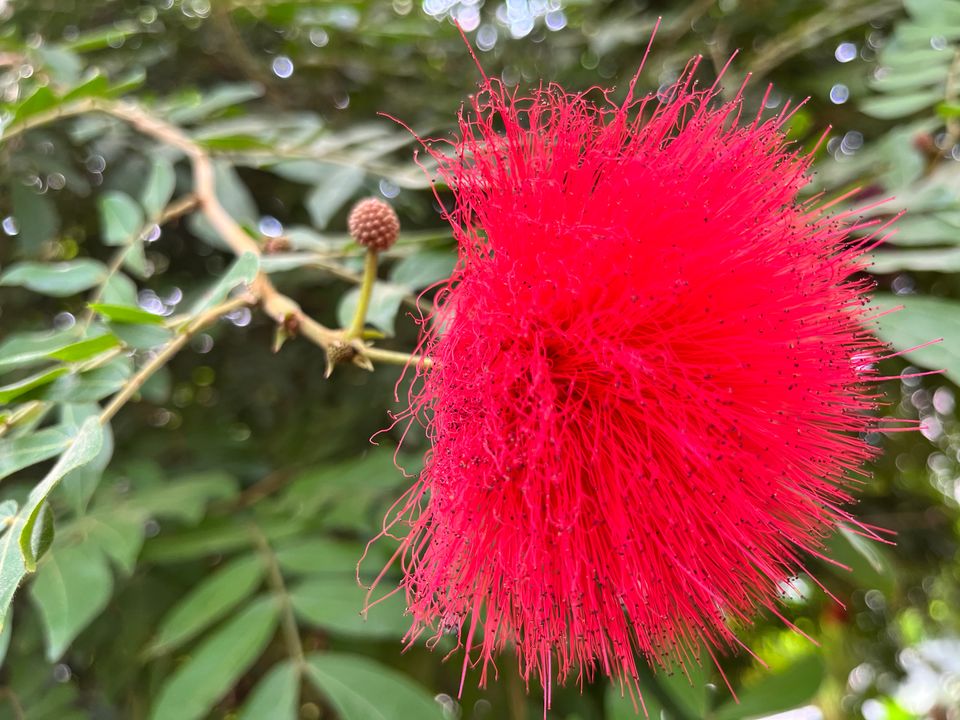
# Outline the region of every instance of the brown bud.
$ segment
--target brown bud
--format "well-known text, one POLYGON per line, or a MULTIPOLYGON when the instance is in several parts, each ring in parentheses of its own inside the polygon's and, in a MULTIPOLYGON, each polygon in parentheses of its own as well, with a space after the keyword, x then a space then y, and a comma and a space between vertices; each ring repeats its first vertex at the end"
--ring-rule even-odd
POLYGON ((924 132, 920 132, 913 136, 913 145, 916 150, 926 155, 937 155, 939 151, 936 145, 934 138, 928 133, 924 132))
POLYGON ((377 198, 367 198, 357 203, 350 212, 348 219, 348 225, 349 233, 359 245, 378 251, 382 251, 391 247, 397 240, 400 229, 400 223, 397 214, 389 204, 377 198))
POLYGON ((282 324, 282 331, 289 337, 296 337, 299 333, 301 324, 300 317, 294 313, 288 313, 284 318, 282 324))
POLYGON ((268 238, 263 246, 263 254, 272 254, 290 251, 292 246, 288 238, 280 236, 282 237, 268 238))

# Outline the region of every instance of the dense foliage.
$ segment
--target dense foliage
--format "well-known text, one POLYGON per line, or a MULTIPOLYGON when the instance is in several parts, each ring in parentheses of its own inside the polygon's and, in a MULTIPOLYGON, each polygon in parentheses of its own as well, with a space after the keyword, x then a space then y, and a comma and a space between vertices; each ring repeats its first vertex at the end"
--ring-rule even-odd
MULTIPOLYGON (((543 711, 536 689, 528 696, 509 657, 500 658, 500 679, 457 697, 460 663, 442 663, 447 647, 401 649, 408 621, 399 595, 378 604, 364 621, 355 564, 391 502, 410 482, 394 467, 395 432, 369 437, 390 423, 399 357, 415 346, 417 294, 451 272, 454 247, 409 132, 378 113, 398 118, 422 135, 446 136, 479 74, 449 17, 462 22, 487 72, 521 88, 557 79, 570 89, 615 85, 624 93, 658 15, 665 18, 640 84, 647 91, 669 86, 692 54, 705 54, 701 77, 709 81, 737 48, 726 89, 733 93, 748 70, 747 105, 776 109, 810 96, 790 122, 794 140, 816 154, 811 192, 881 222, 908 210, 872 263, 878 314, 878 333, 905 355, 883 362, 888 414, 923 420, 923 431, 868 436, 884 450, 854 512, 861 521, 896 531, 896 545, 884 546, 844 531, 829 541, 834 563, 808 559, 823 588, 803 575, 783 591, 787 615, 809 639, 767 616, 744 639, 768 668, 746 653, 720 659, 740 704, 710 666, 694 677, 649 675, 641 682, 652 718, 736 720, 812 705, 810 718, 957 718, 960 705, 960 436, 955 397, 960 359, 960 0, 737 0, 669 2, 329 2, 298 0, 37 0, 0 2, 0 466, 3 532, 0 536, 0 718, 481 718, 537 718, 543 711), (390 199, 402 221, 401 240, 384 254, 368 317, 373 373, 345 362, 324 378, 333 328, 351 325, 364 256, 346 237, 346 215, 353 201, 368 194, 390 199)), ((557 689, 550 717, 612 720, 633 717, 634 707, 614 686, 557 689)), ((361 579, 371 580, 393 549, 378 542, 361 568, 361 579)), ((400 463, 414 472, 427 441, 410 434, 400 463)))

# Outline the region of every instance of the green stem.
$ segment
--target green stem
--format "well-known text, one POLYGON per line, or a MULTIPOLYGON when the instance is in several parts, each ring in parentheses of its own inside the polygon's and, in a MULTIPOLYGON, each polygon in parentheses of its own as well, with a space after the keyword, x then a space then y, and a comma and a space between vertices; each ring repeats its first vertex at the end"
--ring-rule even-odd
POLYGON ((421 363, 428 368, 433 364, 431 358, 418 355, 372 347, 368 347, 363 350, 363 355, 373 361, 381 363, 400 365, 405 365, 409 363, 415 366, 421 363))
POLYGON ((377 250, 368 247, 365 257, 364 270, 357 307, 350 325, 345 335, 346 340, 362 337, 373 289, 377 278, 378 260, 377 250))

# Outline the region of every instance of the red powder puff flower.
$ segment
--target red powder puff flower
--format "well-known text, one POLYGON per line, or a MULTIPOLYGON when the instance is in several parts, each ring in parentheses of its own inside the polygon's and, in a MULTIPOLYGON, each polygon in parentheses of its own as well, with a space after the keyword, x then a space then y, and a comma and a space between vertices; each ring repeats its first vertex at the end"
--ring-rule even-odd
POLYGON ((854 240, 852 221, 797 200, 811 160, 784 140, 787 109, 774 119, 742 118, 742 97, 721 104, 715 90, 695 87, 695 60, 670 92, 615 104, 601 91, 572 95, 553 85, 519 98, 487 79, 461 120, 453 149, 427 142, 456 201, 449 216, 459 247, 459 260, 420 346, 434 360, 432 370, 421 369, 407 419, 423 421, 433 446, 414 485, 389 515, 385 533, 409 524, 398 549, 413 626, 407 638, 454 633, 484 683, 500 650, 513 646, 522 676, 540 680, 549 706, 551 682, 576 674, 581 682, 599 670, 635 690, 638 661, 658 666, 703 661, 699 655, 738 646, 735 630, 763 608, 777 614, 783 583, 802 571, 840 522, 850 522, 848 489, 873 451, 864 439, 877 398, 865 388, 882 347, 868 332, 867 281, 858 275, 878 231, 854 240))

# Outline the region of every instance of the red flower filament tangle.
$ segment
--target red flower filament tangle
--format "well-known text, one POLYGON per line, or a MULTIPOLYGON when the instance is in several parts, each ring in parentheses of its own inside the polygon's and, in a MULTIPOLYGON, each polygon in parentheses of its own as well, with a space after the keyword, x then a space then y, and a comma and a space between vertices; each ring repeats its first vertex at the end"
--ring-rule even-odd
POLYGON ((459 247, 459 262, 424 330, 419 349, 435 360, 432 370, 419 369, 409 411, 397 421, 422 421, 432 444, 423 471, 386 519, 385 533, 397 533, 412 626, 407 640, 454 633, 467 666, 479 667, 481 685, 496 671, 496 655, 513 646, 523 678, 539 680, 549 706, 551 682, 607 674, 635 693, 638 662, 659 666, 716 661, 715 652, 740 647, 736 634, 760 609, 778 613, 783 583, 800 572, 841 522, 871 534, 843 509, 873 450, 863 436, 876 425, 875 363, 886 349, 871 335, 863 257, 885 230, 798 200, 811 160, 785 140, 786 109, 773 119, 742 118, 742 99, 719 102, 716 88, 697 89, 694 61, 669 93, 615 104, 604 91, 569 95, 554 85, 520 98, 488 79, 460 119, 459 136, 454 143, 425 142, 456 202, 449 215, 459 247))

